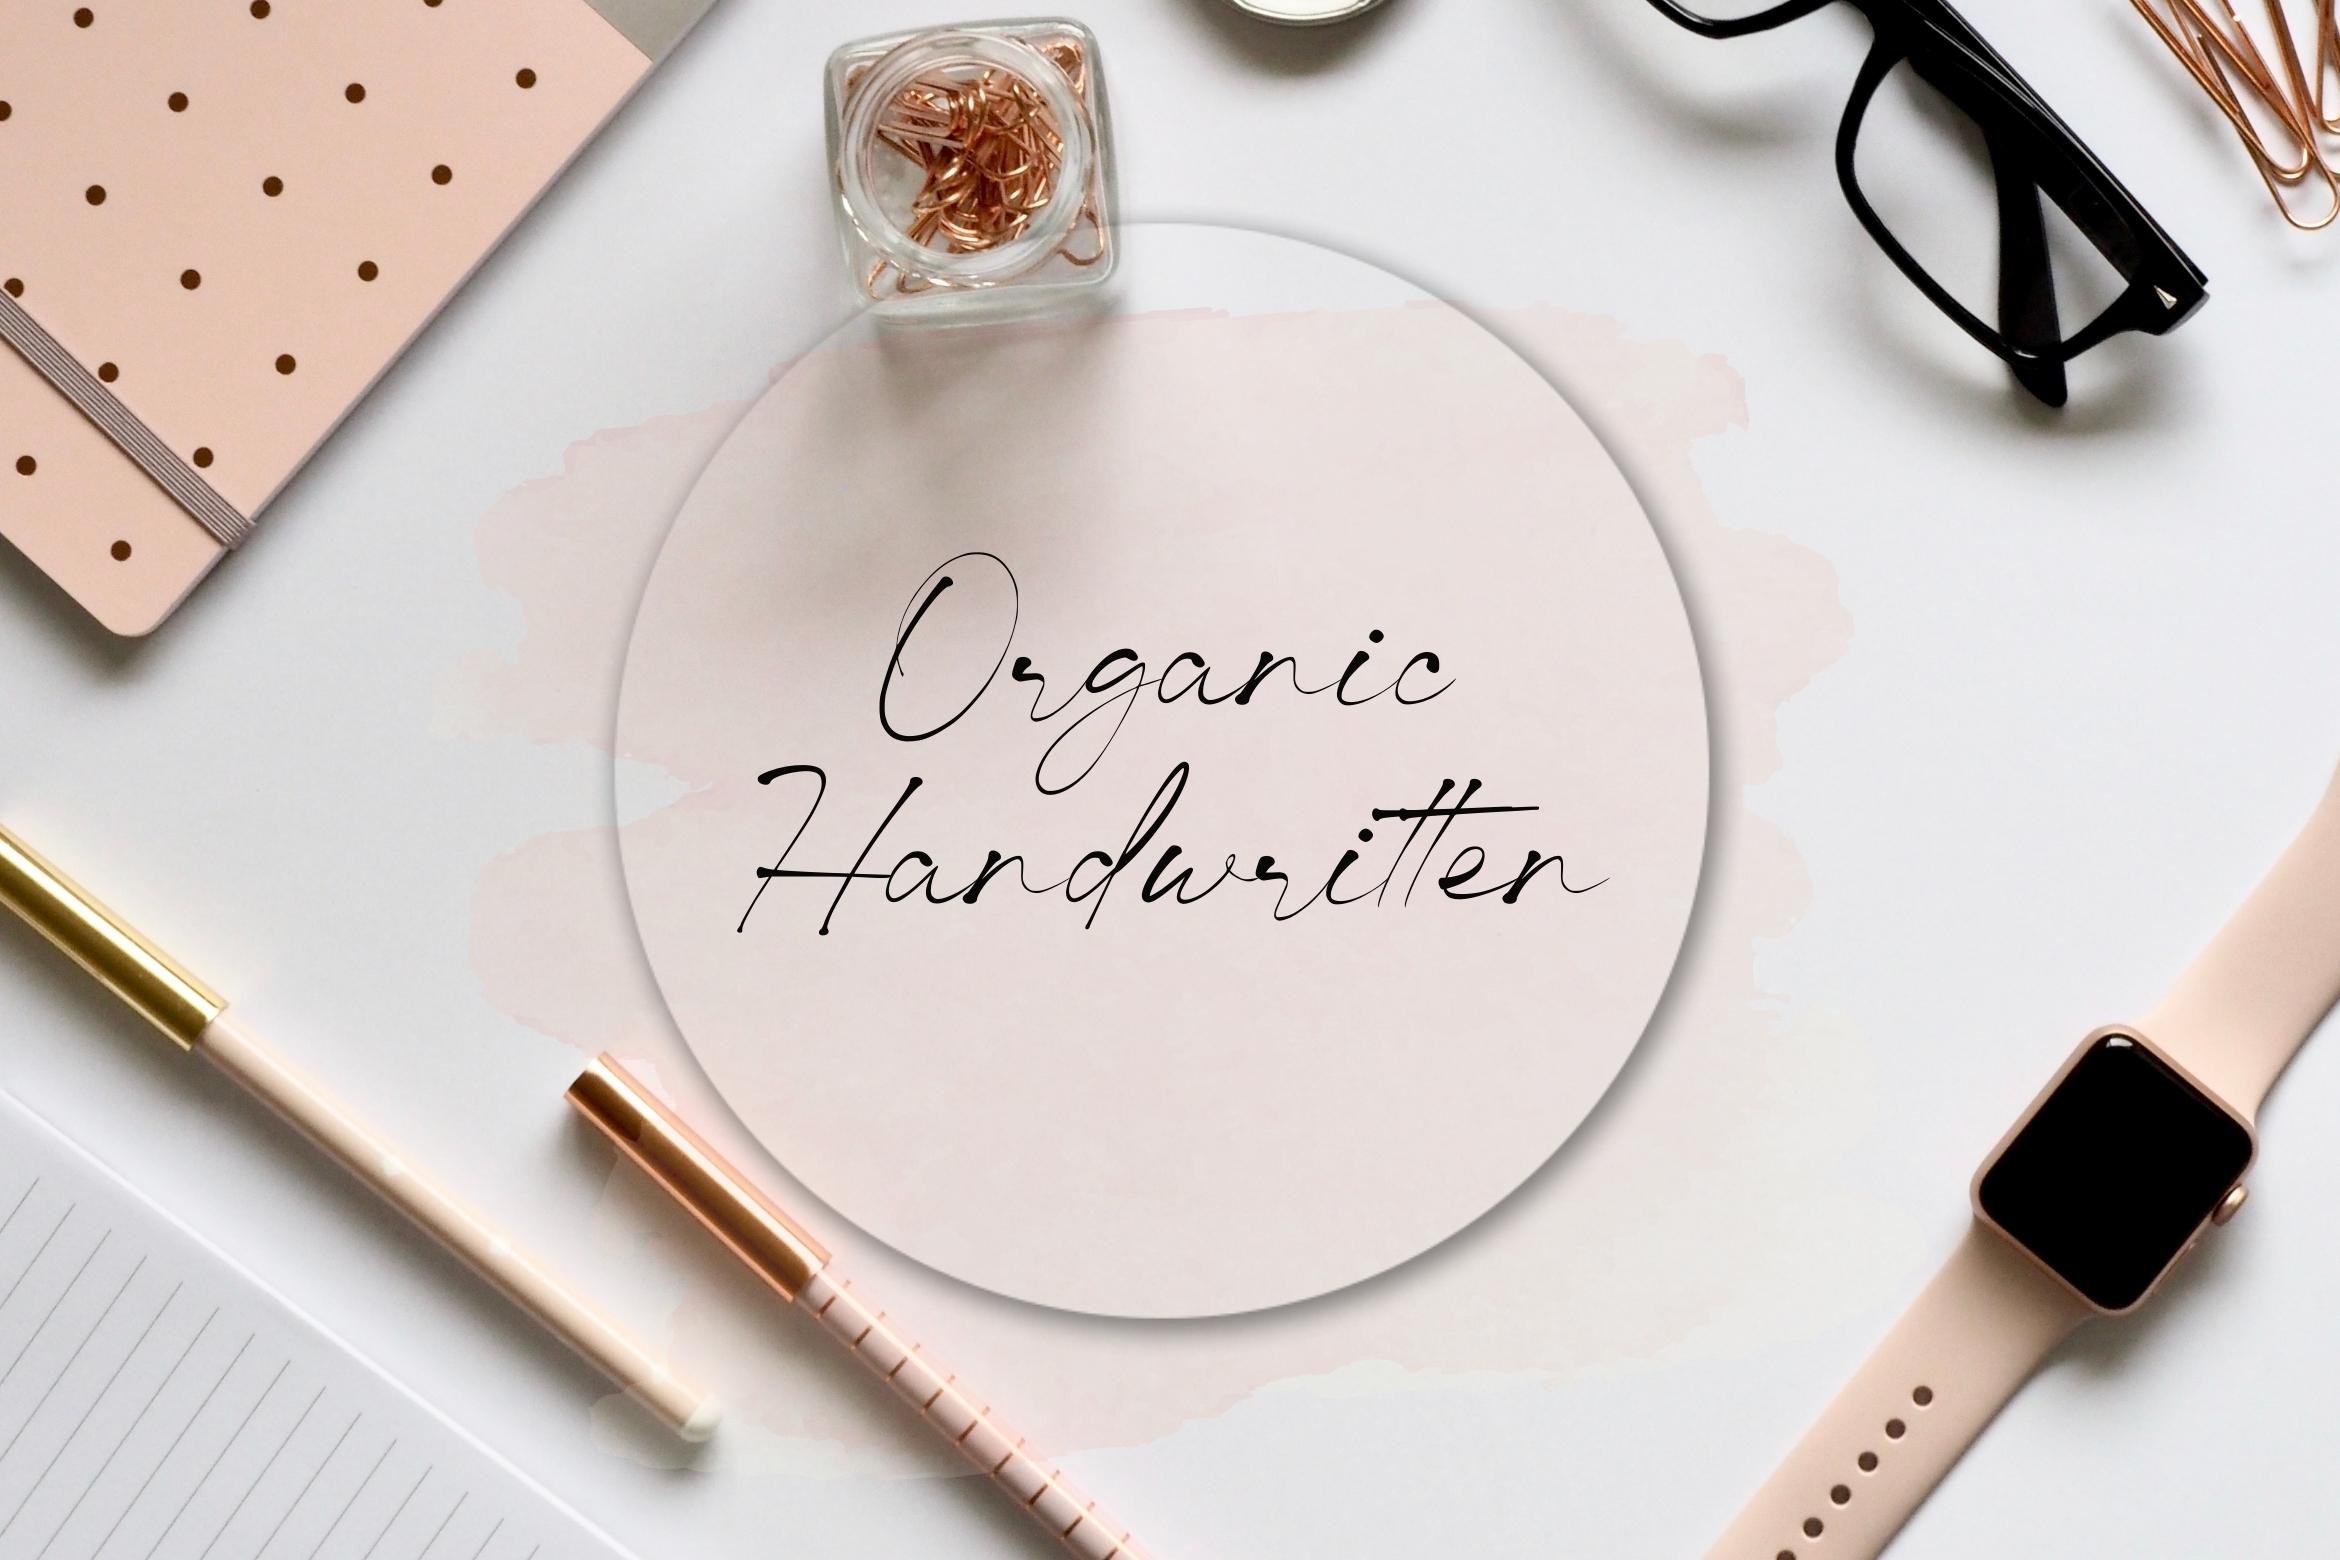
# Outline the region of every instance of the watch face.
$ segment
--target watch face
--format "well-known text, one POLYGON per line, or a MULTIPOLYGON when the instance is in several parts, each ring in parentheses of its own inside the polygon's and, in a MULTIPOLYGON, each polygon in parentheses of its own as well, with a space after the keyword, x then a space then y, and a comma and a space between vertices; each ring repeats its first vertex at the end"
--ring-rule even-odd
POLYGON ((1977 1181, 1977 1201, 1983 1215, 2098 1307, 2118 1312, 2141 1300, 2241 1176, 2253 1153, 2250 1132, 2241 1122, 2142 1043, 2126 1035, 2109 1033, 2094 1040, 1977 1181))

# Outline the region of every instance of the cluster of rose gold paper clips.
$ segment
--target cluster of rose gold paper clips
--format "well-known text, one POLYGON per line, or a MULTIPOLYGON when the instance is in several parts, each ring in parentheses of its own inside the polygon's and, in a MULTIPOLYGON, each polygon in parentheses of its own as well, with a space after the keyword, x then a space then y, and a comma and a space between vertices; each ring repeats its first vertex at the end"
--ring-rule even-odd
POLYGON ((2327 90, 2340 85, 2340 22, 2335 22, 2335 0, 2312 0, 2314 44, 2311 62, 2301 53, 2284 0, 2262 0, 2269 38, 2265 49, 2228 0, 2130 0, 2233 127, 2284 218, 2302 231, 2322 229, 2340 218, 2340 181, 2323 141, 2325 135, 2340 136, 2340 95, 2327 90))
MULTIPOLYGON (((1021 239, 1056 197, 1066 160, 1065 133, 1041 88, 1010 70, 984 69, 922 77, 901 89, 879 119, 877 140, 916 166, 923 179, 902 228, 912 242, 953 255, 993 250, 1021 239)), ((1081 171, 1091 188, 1068 237, 1053 253, 1076 267, 1094 265, 1105 253, 1093 171, 1081 171), (1083 227, 1091 235, 1085 248, 1079 240, 1083 227)), ((1040 51, 1084 100, 1088 88, 1086 51, 1069 41, 1045 46, 1040 51)), ((893 286, 905 294, 942 284, 899 272, 893 286)), ((866 280, 874 298, 892 265, 881 261, 866 280)))

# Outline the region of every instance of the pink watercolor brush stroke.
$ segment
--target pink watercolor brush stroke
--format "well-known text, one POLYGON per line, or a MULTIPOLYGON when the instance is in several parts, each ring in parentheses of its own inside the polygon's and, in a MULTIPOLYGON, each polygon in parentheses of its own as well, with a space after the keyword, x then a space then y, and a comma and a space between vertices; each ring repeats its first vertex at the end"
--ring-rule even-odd
MULTIPOLYGON (((1828 1173, 1837 1142, 1775 1143, 1764 1101, 1803 1092, 1858 1095, 1866 1076, 1848 1036, 1806 1028, 1791 1048, 1755 973, 1756 951, 1791 928, 1810 898, 1795 849, 1743 799, 1779 766, 1778 708, 1844 651, 1851 630, 1827 562, 1785 539, 1727 527, 1711 509, 1692 462, 1701 445, 1747 425, 1744 388, 1721 359, 1629 337, 1615 322, 1534 308, 1484 321, 1567 392, 1632 482, 1671 557, 1700 641, 1716 748, 1713 845, 1690 942, 1642 1054, 1553 1165, 1432 1256, 1315 1302, 1233 1319, 1167 1324, 1084 1319, 1000 1299, 907 1261, 839 1219, 821 1223, 821 1238, 916 1309, 971 1373, 1019 1384, 1019 1409, 1065 1450, 1146 1443, 1279 1383, 1321 1377, 1362 1362, 1385 1362, 1428 1378, 1482 1371, 1553 1380, 1688 1353, 1726 1351, 1778 1322, 1724 1289, 1801 1249, 1796 1232, 1827 1222, 1845 1250, 1906 1235, 1828 1173)), ((609 745, 619 668, 642 583, 679 501, 741 413, 729 405, 597 437, 572 449, 562 473, 509 494, 479 525, 483 571, 521 604, 526 626, 515 651, 475 653, 450 675, 442 718, 450 736, 609 745)), ((657 1069, 673 1102, 812 1220, 821 1210, 737 1130, 696 1071, 650 978, 623 891, 614 828, 590 828, 526 840, 484 869, 474 903, 473 965, 491 1002, 520 1021, 589 1053, 605 1048, 657 1069)), ((617 1177, 608 1196, 611 1242, 655 1251, 681 1275, 667 1343, 681 1368, 724 1385, 732 1416, 785 1441, 838 1442, 929 1472, 886 1413, 864 1413, 858 1382, 835 1380, 810 1353, 777 1349, 719 1270, 689 1260, 687 1238, 617 1177)))

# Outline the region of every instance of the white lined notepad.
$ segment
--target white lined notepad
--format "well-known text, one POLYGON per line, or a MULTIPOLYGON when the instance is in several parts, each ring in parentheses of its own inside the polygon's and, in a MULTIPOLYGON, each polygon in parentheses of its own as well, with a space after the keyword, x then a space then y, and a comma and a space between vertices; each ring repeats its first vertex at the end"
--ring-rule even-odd
POLYGON ((624 1552, 139 1195, 4 1092, 0 1092, 0 1560, 601 1560, 624 1552))

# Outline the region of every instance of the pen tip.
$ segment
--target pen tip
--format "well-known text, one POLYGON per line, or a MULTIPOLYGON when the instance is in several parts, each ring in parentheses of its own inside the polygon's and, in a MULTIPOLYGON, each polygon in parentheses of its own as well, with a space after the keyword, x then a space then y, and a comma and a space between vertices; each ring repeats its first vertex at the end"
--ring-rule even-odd
POLYGON ((678 1428, 679 1437, 693 1445, 703 1443, 711 1438, 722 1419, 722 1406, 715 1397, 707 1397, 702 1400, 687 1419, 678 1428))

